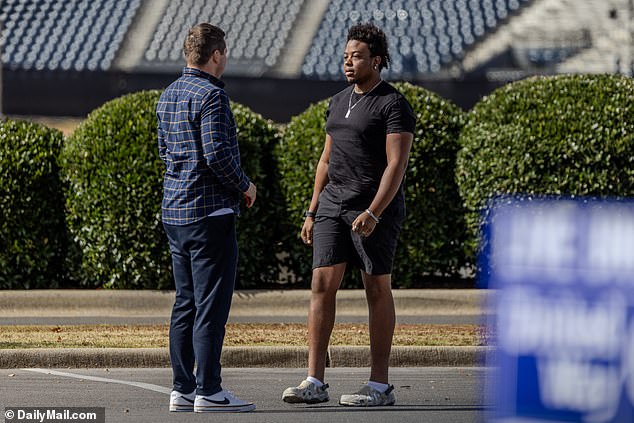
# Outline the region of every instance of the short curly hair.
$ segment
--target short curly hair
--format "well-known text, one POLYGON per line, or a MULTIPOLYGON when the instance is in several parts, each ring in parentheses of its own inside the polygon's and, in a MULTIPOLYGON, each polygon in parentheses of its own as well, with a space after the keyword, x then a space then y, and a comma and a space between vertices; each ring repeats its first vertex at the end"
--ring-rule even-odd
POLYGON ((381 57, 381 62, 379 66, 379 70, 387 68, 390 61, 390 57, 388 51, 388 45, 385 33, 378 27, 371 23, 363 23, 352 26, 348 31, 347 41, 354 40, 367 43, 372 57, 379 56, 381 57))

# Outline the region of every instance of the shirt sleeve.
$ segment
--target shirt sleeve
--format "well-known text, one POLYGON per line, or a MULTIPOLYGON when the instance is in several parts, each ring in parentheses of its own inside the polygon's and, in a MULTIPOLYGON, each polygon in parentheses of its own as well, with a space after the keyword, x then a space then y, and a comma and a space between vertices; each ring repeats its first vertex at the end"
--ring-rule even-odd
POLYGON ((157 128, 158 148, 159 156, 164 163, 167 164, 167 146, 165 140, 165 136, 163 131, 160 126, 160 117, 157 116, 157 122, 158 120, 157 128))
POLYGON ((414 113, 408 101, 401 95, 392 103, 391 103, 387 110, 387 134, 406 132, 413 133, 415 132, 416 118, 414 113))
POLYGON ((203 104, 201 112, 201 133, 203 153, 209 167, 222 183, 233 186, 243 192, 248 190, 250 181, 240 166, 239 152, 236 138, 231 136, 230 128, 234 125, 227 96, 220 89, 212 92, 210 98, 203 104))

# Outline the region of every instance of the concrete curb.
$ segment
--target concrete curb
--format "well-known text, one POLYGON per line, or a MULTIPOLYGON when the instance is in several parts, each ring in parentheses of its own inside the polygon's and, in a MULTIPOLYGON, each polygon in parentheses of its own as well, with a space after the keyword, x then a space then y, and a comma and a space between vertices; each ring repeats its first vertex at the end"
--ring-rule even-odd
MULTIPOLYGON (((447 367, 468 366, 483 366, 488 347, 454 346, 393 346, 390 358, 390 367, 420 367, 443 366, 447 367)), ((329 348, 329 367, 370 367, 370 348, 365 346, 337 346, 329 348)))
MULTIPOLYGON (((168 348, 69 348, 67 349, 8 349, 0 350, 0 368, 6 369, 35 367, 42 368, 101 368, 134 367, 170 367, 168 348)), ((484 357, 491 347, 465 347, 429 346, 425 347, 395 346, 392 350, 390 365, 394 367, 461 366, 480 366, 484 364, 484 357)), ((224 347, 221 361, 224 367, 304 368, 308 365, 308 347, 224 347)), ((369 367, 369 347, 361 346, 333 346, 328 349, 327 367, 369 367)))

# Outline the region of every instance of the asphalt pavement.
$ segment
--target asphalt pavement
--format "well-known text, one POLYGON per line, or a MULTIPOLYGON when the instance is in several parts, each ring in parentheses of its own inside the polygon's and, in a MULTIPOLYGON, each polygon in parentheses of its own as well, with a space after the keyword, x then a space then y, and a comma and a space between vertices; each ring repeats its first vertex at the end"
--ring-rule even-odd
POLYGON ((325 382, 329 382, 331 401, 315 405, 287 404, 281 401, 281 393, 286 387, 297 385, 305 376, 305 369, 227 368, 223 370, 223 386, 240 397, 254 402, 257 408, 254 412, 237 414, 225 413, 217 415, 186 413, 171 413, 167 412, 171 382, 171 370, 166 368, 64 369, 0 369, 0 411, 4 412, 5 407, 105 407, 106 423, 200 422, 205 421, 276 423, 323 422, 372 423, 376 422, 457 423, 481 422, 486 408, 482 395, 483 380, 488 371, 484 368, 462 367, 436 368, 424 367, 392 368, 390 378, 395 387, 397 403, 390 407, 366 408, 350 408, 337 405, 340 394, 354 392, 368 377, 368 369, 352 368, 327 369, 325 382))

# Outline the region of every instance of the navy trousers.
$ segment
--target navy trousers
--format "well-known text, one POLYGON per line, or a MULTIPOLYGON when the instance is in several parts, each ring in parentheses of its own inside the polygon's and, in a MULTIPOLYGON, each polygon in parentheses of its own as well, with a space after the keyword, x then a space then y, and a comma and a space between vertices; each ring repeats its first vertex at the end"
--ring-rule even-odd
POLYGON ((176 226, 164 224, 165 231, 169 240, 176 291, 175 301, 172 312, 169 336, 170 346, 170 355, 173 372, 173 389, 182 393, 189 393, 195 390, 198 395, 212 395, 222 390, 220 358, 225 334, 225 326, 228 318, 235 282, 238 254, 234 214, 222 215, 224 216, 211 217, 186 226, 176 226), (195 376, 193 369, 197 364, 195 376))

